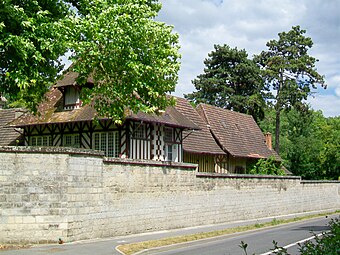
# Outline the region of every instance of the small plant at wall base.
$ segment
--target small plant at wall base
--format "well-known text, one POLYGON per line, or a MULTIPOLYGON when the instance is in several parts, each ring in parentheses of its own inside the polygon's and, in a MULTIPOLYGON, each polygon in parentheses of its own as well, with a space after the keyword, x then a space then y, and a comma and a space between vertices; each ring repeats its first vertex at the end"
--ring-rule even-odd
POLYGON ((282 165, 281 163, 276 161, 274 157, 270 157, 267 159, 259 159, 254 165, 250 166, 250 171, 249 169, 248 174, 263 175, 285 175, 283 168, 282 170, 282 165))

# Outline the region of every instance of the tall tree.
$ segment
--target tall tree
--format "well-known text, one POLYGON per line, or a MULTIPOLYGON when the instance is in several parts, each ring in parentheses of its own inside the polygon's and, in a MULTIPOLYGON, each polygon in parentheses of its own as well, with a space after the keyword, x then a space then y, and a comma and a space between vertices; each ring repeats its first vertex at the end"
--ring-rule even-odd
POLYGON ((55 0, 45 1, 0 0, 0 93, 4 94, 9 101, 24 100, 28 106, 32 108, 40 99, 55 79, 58 72, 63 68, 58 58, 67 50, 67 43, 66 31, 70 26, 68 22, 71 14, 69 7, 64 1, 55 0))
POLYGON ((80 74, 79 82, 83 81, 90 75, 94 78, 94 88, 84 89, 83 102, 92 103, 100 115, 110 117, 118 121, 123 120, 126 108, 134 112, 141 111, 148 113, 156 112, 173 102, 166 97, 166 93, 174 91, 178 76, 179 64, 178 60, 180 56, 178 52, 178 35, 172 32, 172 27, 154 19, 161 8, 161 4, 157 1, 149 0, 94 0, 90 1, 80 1, 80 20, 77 26, 77 32, 76 36, 78 39, 74 45, 74 64, 73 69, 80 74))
POLYGON ((274 92, 273 95, 276 114, 275 147, 276 152, 279 153, 280 141, 280 115, 283 109, 288 109, 293 106, 298 109, 316 87, 319 84, 326 88, 324 77, 317 72, 315 64, 318 60, 308 54, 308 50, 312 47, 313 43, 312 39, 305 36, 306 31, 295 25, 289 32, 283 32, 278 34, 279 40, 272 40, 267 43, 268 50, 263 52, 254 58, 263 68, 267 88, 274 92))
POLYGON ((178 78, 177 73, 179 69, 178 35, 172 32, 172 27, 154 20, 162 5, 156 0, 43 0, 25 1, 15 0, 0 0, 0 92, 5 93, 10 100, 24 99, 33 110, 41 97, 54 81, 62 66, 58 60, 68 49, 72 54, 73 64, 72 69, 79 73, 79 85, 90 75, 94 80, 94 87, 83 89, 82 100, 86 103, 92 103, 100 115, 114 118, 118 122, 123 119, 126 109, 133 111, 155 112, 168 106, 173 101, 167 99, 166 93, 174 90, 178 78))
POLYGON ((340 117, 320 118, 316 129, 316 132, 319 138, 323 141, 323 145, 320 148, 320 153, 318 158, 320 163, 319 166, 322 173, 322 176, 326 179, 340 180, 340 117))
POLYGON ((193 82, 197 91, 186 95, 187 98, 195 103, 205 103, 232 110, 253 115, 256 120, 263 119, 264 113, 265 101, 261 92, 263 88, 263 82, 260 75, 260 69, 255 62, 249 59, 246 51, 235 48, 231 48, 227 45, 214 45, 214 50, 208 56, 204 63, 206 67, 203 74, 198 75, 193 82))
MULTIPOLYGON (((280 131, 281 151, 280 155, 284 160, 285 166, 295 175, 301 176, 305 179, 330 179, 337 180, 340 176, 340 117, 326 118, 323 116, 321 111, 315 111, 305 108, 305 111, 296 110, 293 106, 290 111, 283 111, 281 115, 281 133, 280 131)), ((260 123, 261 129, 265 132, 273 132, 275 129, 274 123, 275 123, 275 108, 269 108, 265 114, 265 118, 260 123)))

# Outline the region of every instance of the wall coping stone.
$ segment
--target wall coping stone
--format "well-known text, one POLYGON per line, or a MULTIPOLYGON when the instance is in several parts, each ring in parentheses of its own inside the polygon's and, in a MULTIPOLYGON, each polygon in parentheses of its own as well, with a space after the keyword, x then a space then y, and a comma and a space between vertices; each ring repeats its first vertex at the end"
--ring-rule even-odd
POLYGON ((260 175, 240 174, 236 174, 216 173, 211 173, 197 172, 196 175, 196 177, 201 178, 223 178, 227 179, 229 178, 248 179, 280 179, 297 180, 301 180, 301 177, 299 176, 286 176, 266 175, 260 175))
POLYGON ((334 180, 304 180, 300 182, 302 183, 300 184, 312 184, 327 183, 336 183, 340 184, 340 181, 334 180))
POLYGON ((93 156, 102 157, 104 163, 117 164, 135 165, 158 166, 164 167, 179 168, 194 171, 197 169, 197 164, 185 163, 181 162, 161 161, 148 160, 128 159, 108 157, 104 157, 104 152, 90 149, 85 149, 66 147, 61 147, 27 146, 0 146, 0 152, 15 153, 31 153, 54 154, 61 154, 78 155, 93 156))
POLYGON ((59 154, 80 155, 85 155, 102 157, 104 156, 104 152, 95 150, 85 149, 66 147, 59 147, 29 146, 0 146, 0 152, 24 153, 33 153, 54 154, 59 154))
POLYGON ((104 157, 104 163, 111 164, 117 164, 136 165, 155 166, 176 168, 180 168, 188 170, 194 171, 196 170, 198 165, 196 164, 187 163, 179 162, 163 161, 147 160, 122 158, 104 157))

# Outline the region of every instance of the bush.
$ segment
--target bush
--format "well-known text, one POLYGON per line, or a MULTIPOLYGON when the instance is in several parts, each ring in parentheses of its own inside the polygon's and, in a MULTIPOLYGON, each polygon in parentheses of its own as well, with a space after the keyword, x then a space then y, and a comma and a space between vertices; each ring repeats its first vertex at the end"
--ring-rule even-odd
MULTIPOLYGON (((330 230, 331 231, 325 232, 320 236, 316 235, 315 236, 314 240, 308 241, 300 245, 299 251, 301 255, 340 255, 340 217, 333 219, 329 222, 330 230)), ((274 247, 272 250, 273 254, 280 255, 290 255, 285 248, 278 246, 277 242, 273 241, 274 247)), ((245 255, 247 255, 247 243, 241 242, 240 246, 244 251, 245 255)))
POLYGON ((261 175, 285 175, 284 171, 281 167, 281 163, 276 161, 274 157, 270 157, 267 159, 259 159, 256 163, 256 164, 251 167, 248 173, 250 174, 261 175))
POLYGON ((320 237, 315 235, 315 242, 309 241, 300 246, 300 249, 301 255, 315 255, 319 254, 326 255, 336 255, 340 254, 340 218, 332 219, 329 223, 330 231, 325 233, 320 237))

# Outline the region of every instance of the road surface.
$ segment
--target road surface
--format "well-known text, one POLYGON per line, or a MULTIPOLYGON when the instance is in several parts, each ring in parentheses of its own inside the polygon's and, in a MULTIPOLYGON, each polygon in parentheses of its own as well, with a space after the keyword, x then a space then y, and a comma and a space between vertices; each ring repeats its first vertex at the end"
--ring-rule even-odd
MULTIPOLYGON (((278 226, 270 229, 259 229, 255 231, 230 235, 192 243, 188 243, 177 246, 175 250, 166 250, 162 249, 149 251, 142 254, 179 254, 183 255, 187 254, 202 255, 207 254, 230 255, 244 254, 239 245, 241 241, 248 243, 248 254, 253 254, 254 252, 258 255, 266 252, 273 247, 271 242, 275 240, 279 241, 279 245, 287 245, 306 238, 312 236, 311 231, 317 233, 328 230, 326 226, 330 218, 321 217, 316 219, 285 225, 278 226)), ((16 250, 0 251, 0 255, 46 255, 50 254, 57 255, 116 255, 121 254, 116 251, 116 247, 121 244, 128 243, 159 239, 168 237, 206 232, 240 226, 249 225, 271 221, 274 218, 267 218, 265 219, 244 221, 214 225, 157 232, 103 239, 76 242, 59 245, 42 245, 33 247, 28 249, 16 250)), ((340 217, 340 215, 333 215, 332 218, 340 217)), ((290 250, 294 250, 294 246, 290 250)))
POLYGON ((173 255, 177 254, 184 255, 245 255, 244 251, 239 246, 242 241, 248 245, 247 250, 248 254, 270 254, 270 250, 274 248, 273 244, 273 240, 277 241, 279 246, 290 246, 288 250, 290 254, 298 254, 298 246, 296 242, 313 237, 313 233, 317 234, 329 230, 328 223, 330 219, 324 217, 316 219, 300 222, 282 225, 274 228, 258 230, 239 234, 226 236, 193 242, 181 245, 172 246, 170 250, 165 249, 149 251, 141 254, 173 255), (174 249, 177 246, 179 248, 174 249))

